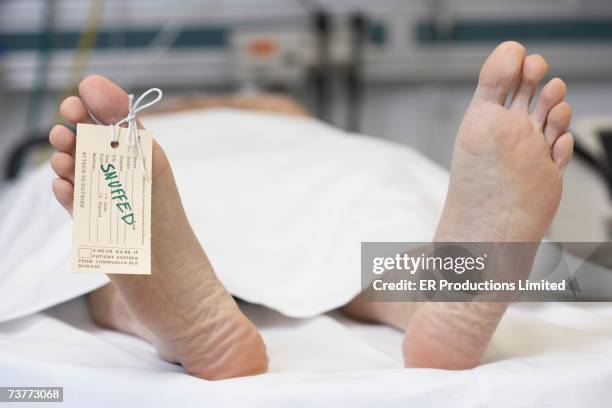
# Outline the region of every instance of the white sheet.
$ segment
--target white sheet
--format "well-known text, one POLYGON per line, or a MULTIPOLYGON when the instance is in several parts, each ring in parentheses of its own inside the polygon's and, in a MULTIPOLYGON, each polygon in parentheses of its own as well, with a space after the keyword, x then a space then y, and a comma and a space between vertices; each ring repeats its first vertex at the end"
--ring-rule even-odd
MULTIPOLYGON (((612 369, 612 308, 608 305, 536 304, 512 306, 494 337, 481 367, 463 372, 401 368, 401 334, 385 327, 352 323, 333 314, 296 320, 261 307, 248 306, 246 312, 261 330, 269 349, 271 372, 264 375, 212 383, 186 376, 179 367, 162 362, 149 345, 132 337, 96 328, 89 320, 83 301, 79 299, 46 312, 34 313, 106 283, 106 277, 90 274, 74 275, 67 270, 71 221, 50 195, 50 171, 43 168, 12 189, 1 202, 0 269, 0 384, 19 386, 53 385, 65 387, 65 406, 339 406, 499 406, 608 406, 612 369)), ((197 233, 230 290, 244 298, 273 307, 288 315, 311 316, 347 301, 358 290, 358 243, 362 240, 428 240, 434 227, 445 190, 446 174, 410 150, 363 137, 347 135, 312 121, 220 111, 203 114, 183 114, 148 121, 171 157, 189 215, 197 233)))
POLYGON ((305 319, 290 319, 263 307, 247 306, 245 311, 256 323, 267 342, 272 371, 266 375, 215 382, 209 382, 188 376, 178 367, 161 361, 149 345, 135 338, 95 327, 89 320, 83 301, 79 299, 53 309, 0 325, 0 384, 18 386, 48 385, 64 387, 65 407, 152 406, 160 407, 245 406, 284 407, 288 406, 415 407, 451 406, 456 407, 608 407, 612 374, 612 308, 608 305, 569 304, 519 305, 511 308, 493 339, 482 366, 473 370, 457 372, 439 370, 402 368, 400 348, 402 334, 389 328, 352 322, 334 314, 305 319))
MULTIPOLYGON (((251 302, 266 305, 289 316, 313 316, 344 304, 360 291, 360 241, 426 241, 431 239, 443 204, 447 180, 446 172, 409 148, 368 137, 348 134, 314 120, 278 115, 225 110, 208 110, 146 118, 146 125, 165 149, 171 161, 190 222, 213 263, 220 278, 232 294, 251 302)), ((104 276, 71 274, 69 258, 71 231, 70 219, 55 201, 50 188, 52 173, 46 166, 28 177, 2 198, 0 229, 0 288, 18 288, 0 299, 0 321, 21 317, 87 292, 107 282, 104 276)))

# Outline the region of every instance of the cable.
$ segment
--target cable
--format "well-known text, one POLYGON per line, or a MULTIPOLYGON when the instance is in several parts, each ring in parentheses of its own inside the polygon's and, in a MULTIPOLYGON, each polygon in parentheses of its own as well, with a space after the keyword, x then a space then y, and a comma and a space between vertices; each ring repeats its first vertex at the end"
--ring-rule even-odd
POLYGON ((40 120, 45 93, 47 86, 49 66, 54 37, 54 30, 56 10, 56 0, 43 1, 43 11, 42 15, 43 27, 39 34, 38 47, 36 58, 35 75, 31 93, 28 98, 24 125, 25 133, 24 137, 25 141, 18 145, 13 151, 9 158, 5 171, 5 178, 10 179, 16 177, 25 159, 25 153, 30 150, 34 146, 40 145, 43 137, 48 147, 48 138, 40 128, 40 120))
POLYGON ((610 137, 606 137, 602 135, 601 139, 606 155, 607 160, 600 160, 588 151, 588 149, 580 142, 580 138, 574 136, 574 156, 582 161, 603 178, 607 185, 609 194, 612 196, 612 172, 610 164, 612 159, 612 143, 605 140, 610 140, 610 137))
POLYGON ((172 48, 176 41, 184 30, 184 23, 180 23, 172 19, 167 19, 160 29, 143 50, 140 54, 130 54, 126 62, 128 75, 125 77, 126 83, 131 83, 134 78, 138 75, 138 69, 135 68, 137 64, 147 60, 154 61, 172 48))
MULTIPOLYGON (((67 83, 62 92, 60 98, 60 102, 69 96, 75 94, 77 91, 78 84, 83 75, 86 66, 98 37, 99 27, 104 8, 104 0, 91 0, 88 15, 83 30, 80 35, 75 50, 75 55, 72 63, 70 69, 67 83)), ((56 115, 55 121, 62 121, 58 111, 56 115)))
POLYGON ((318 0, 296 0, 297 4, 309 15, 311 29, 315 37, 316 45, 316 60, 309 73, 307 82, 310 82, 313 95, 314 103, 313 111, 316 117, 323 120, 329 121, 331 116, 332 94, 332 77, 330 57, 330 37, 332 29, 332 24, 330 15, 324 9, 318 0))
MULTIPOLYGON (((56 0, 43 1, 45 5, 43 20, 45 24, 40 37, 38 53, 38 62, 33 90, 29 98, 26 114, 26 141, 17 145, 12 151, 5 169, 5 178, 10 179, 17 177, 24 163, 28 153, 41 146, 48 146, 48 138, 45 131, 41 130, 40 123, 41 109, 47 85, 50 58, 53 47, 55 17, 56 13, 56 0)), ((98 28, 104 5, 104 0, 91 0, 91 5, 85 26, 78 40, 75 50, 75 57, 71 66, 67 84, 61 94, 61 100, 74 93, 79 79, 83 74, 84 68, 97 39, 98 28)), ((56 112, 55 122, 62 121, 60 115, 56 112)))
POLYGON ((35 70, 35 78, 31 94, 29 95, 26 112, 25 133, 27 139, 36 137, 39 131, 39 119, 41 115, 44 93, 47 87, 48 71, 50 59, 50 53, 54 36, 54 22, 56 11, 56 0, 43 1, 43 13, 42 18, 44 25, 39 35, 37 59, 37 64, 35 70))
POLYGON ((6 180, 11 180, 17 178, 23 166, 25 159, 31 151, 41 147, 48 147, 49 143, 48 136, 36 135, 35 134, 30 136, 27 140, 18 144, 17 146, 13 148, 8 156, 8 161, 5 170, 4 176, 6 180))
POLYGON ((331 120, 332 92, 332 70, 330 56, 330 39, 332 28, 331 16, 321 8, 313 13, 311 17, 313 29, 316 37, 317 51, 317 63, 313 66, 311 74, 315 103, 315 108, 316 116, 321 119, 327 121, 331 120))
POLYGON ((363 82, 363 54, 366 37, 367 22, 363 14, 359 13, 355 13, 350 16, 349 28, 350 26, 350 59, 346 74, 347 111, 346 128, 352 132, 358 132, 360 129, 360 120, 362 109, 364 91, 363 82))

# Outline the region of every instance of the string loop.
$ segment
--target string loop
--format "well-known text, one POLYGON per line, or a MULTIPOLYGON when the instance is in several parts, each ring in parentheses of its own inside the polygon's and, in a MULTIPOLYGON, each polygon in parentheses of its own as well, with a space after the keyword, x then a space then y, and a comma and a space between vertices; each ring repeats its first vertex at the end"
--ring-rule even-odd
POLYGON ((111 142, 118 142, 118 133, 117 129, 124 123, 128 123, 128 145, 136 147, 141 166, 141 169, 146 178, 146 169, 144 159, 142 152, 138 135, 138 127, 136 121, 136 117, 138 113, 152 106, 160 101, 163 96, 163 92, 158 88, 152 88, 144 92, 134 103, 134 95, 128 95, 128 115, 124 118, 114 124, 111 124, 112 134, 111 142), (157 93, 156 98, 141 106, 140 106, 146 97, 153 93, 157 93))

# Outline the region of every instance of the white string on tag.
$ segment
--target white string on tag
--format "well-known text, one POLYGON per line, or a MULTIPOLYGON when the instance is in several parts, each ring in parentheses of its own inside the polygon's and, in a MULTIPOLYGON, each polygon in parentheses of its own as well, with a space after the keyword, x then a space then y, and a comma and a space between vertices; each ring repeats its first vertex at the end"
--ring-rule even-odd
MULTIPOLYGON (((138 128, 136 122, 136 115, 141 111, 148 108, 157 103, 163 98, 163 92, 158 88, 152 88, 140 95, 136 102, 133 101, 134 97, 132 94, 128 95, 128 115, 124 118, 114 124, 110 124, 112 133, 111 136, 111 143, 119 142, 119 138, 117 129, 124 123, 128 123, 128 145, 136 147, 141 166, 141 169, 145 178, 147 177, 145 163, 140 144, 140 140, 138 136, 138 128), (152 93, 157 93, 157 97, 153 100, 141 106, 140 105, 147 96, 152 93)), ((89 115, 96 124, 103 125, 103 123, 99 120, 88 110, 89 115)))

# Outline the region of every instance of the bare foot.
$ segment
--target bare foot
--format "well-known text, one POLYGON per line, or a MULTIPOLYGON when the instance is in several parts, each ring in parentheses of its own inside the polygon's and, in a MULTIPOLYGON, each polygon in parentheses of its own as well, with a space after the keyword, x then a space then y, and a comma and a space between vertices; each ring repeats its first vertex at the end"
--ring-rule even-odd
MULTIPOLYGON (((564 101, 566 86, 560 79, 554 79, 545 85, 533 110, 529 113, 529 105, 537 87, 547 71, 547 64, 540 55, 525 56, 525 49, 519 43, 507 42, 498 46, 489 57, 482 68, 477 89, 457 135, 453 157, 448 193, 443 213, 434 240, 438 242, 540 242, 554 217, 561 198, 563 171, 571 158, 574 138, 567 131, 571 117, 571 107, 564 101), (513 96, 508 108, 504 107, 506 100, 513 90, 513 96)), ((407 328, 403 346, 406 366, 457 369, 471 368, 477 365, 494 331, 507 307, 507 303, 426 303, 416 310, 407 328)))
MULTIPOLYGON (((268 369, 265 345, 255 327, 241 312, 233 299, 220 282, 193 232, 185 214, 169 163, 161 147, 155 141, 153 146, 152 199, 152 274, 148 276, 124 275, 109 275, 112 285, 97 292, 90 298, 93 315, 101 324, 143 337, 152 342, 164 359, 181 363, 190 374, 207 379, 219 379, 263 373, 268 369)), ((92 123, 85 106, 103 123, 114 123, 127 115, 127 94, 113 83, 100 76, 90 76, 81 82, 79 89, 80 98, 68 97, 59 108, 62 116, 71 123, 92 123)), ((57 124, 50 132, 50 141, 57 150, 50 163, 59 178, 53 181, 53 190, 58 200, 68 211, 72 212, 74 170, 75 136, 68 128, 57 124)))

